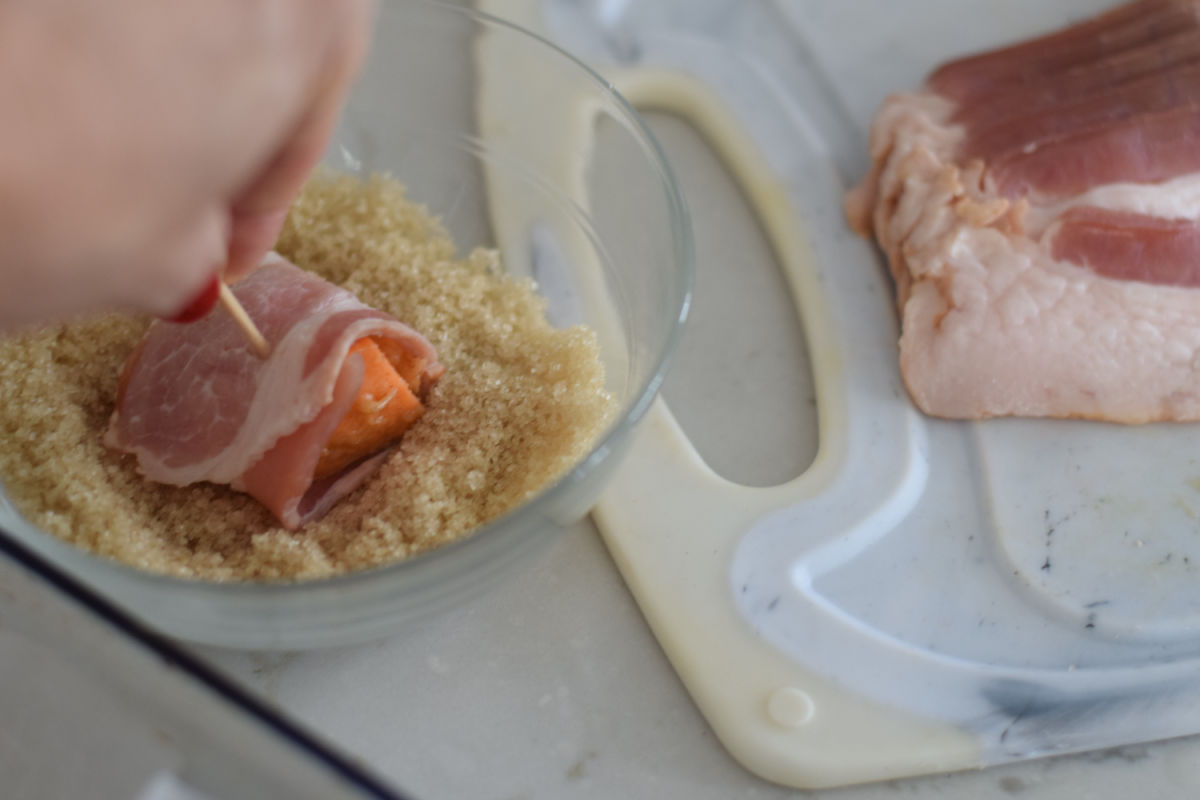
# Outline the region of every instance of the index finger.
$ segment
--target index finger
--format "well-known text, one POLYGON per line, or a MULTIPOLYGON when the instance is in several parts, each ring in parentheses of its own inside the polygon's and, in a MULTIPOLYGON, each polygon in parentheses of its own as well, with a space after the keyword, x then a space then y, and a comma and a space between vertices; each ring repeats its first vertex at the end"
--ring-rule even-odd
POLYGON ((232 203, 230 233, 225 277, 232 282, 254 269, 273 246, 285 221, 289 208, 326 148, 340 114, 351 82, 361 66, 366 50, 368 2, 338 3, 339 10, 348 15, 346 30, 334 44, 329 66, 316 86, 313 101, 293 128, 289 137, 266 166, 253 181, 232 203))

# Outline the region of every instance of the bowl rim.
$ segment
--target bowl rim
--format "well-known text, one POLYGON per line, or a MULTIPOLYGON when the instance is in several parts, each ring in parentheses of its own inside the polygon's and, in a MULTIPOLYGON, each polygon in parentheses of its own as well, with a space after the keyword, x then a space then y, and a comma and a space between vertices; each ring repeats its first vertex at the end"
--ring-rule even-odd
POLYGON ((84 549, 36 527, 7 504, 12 511, 15 525, 0 525, 0 536, 11 537, 60 562, 74 562, 89 571, 86 581, 112 579, 131 581, 152 591, 160 589, 197 596, 217 592, 224 596, 289 598, 327 592, 339 593, 354 588, 385 583, 407 586, 412 581, 397 576, 438 572, 434 567, 459 558, 461 551, 478 549, 481 543, 517 533, 532 517, 568 492, 571 486, 597 469, 646 414, 658 393, 676 353, 691 308, 694 279, 694 244, 690 215, 676 175, 658 139, 635 107, 592 67, 542 35, 500 17, 443 0, 405 0, 410 5, 430 7, 461 15, 477 24, 502 29, 553 52, 575 68, 612 100, 648 151, 666 197, 674 255, 673 280, 674 319, 646 379, 632 393, 626 410, 600 435, 584 457, 554 482, 544 487, 530 499, 452 542, 401 560, 324 577, 274 580, 215 580, 165 574, 138 568, 84 549))

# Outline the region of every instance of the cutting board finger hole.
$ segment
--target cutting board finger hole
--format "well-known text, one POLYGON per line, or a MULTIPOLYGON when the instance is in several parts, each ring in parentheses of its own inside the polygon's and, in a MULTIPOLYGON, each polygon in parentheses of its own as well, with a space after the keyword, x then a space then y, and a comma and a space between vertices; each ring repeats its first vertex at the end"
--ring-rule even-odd
POLYGON ((691 324, 684 337, 676 363, 664 387, 664 396, 695 448, 713 470, 727 479, 748 486, 771 486, 784 483, 803 473, 814 460, 818 443, 815 389, 804 332, 772 243, 753 204, 737 178, 736 167, 726 162, 695 123, 681 114, 642 107, 643 114, 673 164, 690 207, 696 245, 696 286, 691 324), (703 403, 682 401, 704 395, 703 403))

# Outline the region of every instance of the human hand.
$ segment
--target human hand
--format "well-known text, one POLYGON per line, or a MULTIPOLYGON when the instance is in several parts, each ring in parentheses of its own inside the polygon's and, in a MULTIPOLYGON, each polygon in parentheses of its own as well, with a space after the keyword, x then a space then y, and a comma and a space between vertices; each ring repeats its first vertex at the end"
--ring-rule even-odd
POLYGON ((346 92, 364 57, 371 0, 0 0, 0 108, 7 109, 0 130, 0 329, 105 307, 132 307, 168 316, 181 308, 227 264, 232 278, 254 267, 273 244, 292 200, 326 146, 346 92))

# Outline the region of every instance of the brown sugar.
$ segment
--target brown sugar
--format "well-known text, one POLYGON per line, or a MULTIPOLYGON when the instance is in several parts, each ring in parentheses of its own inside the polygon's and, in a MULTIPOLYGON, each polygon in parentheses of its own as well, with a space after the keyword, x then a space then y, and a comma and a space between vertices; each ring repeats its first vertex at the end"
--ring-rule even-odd
POLYGON ((255 501, 224 486, 201 484, 180 488, 149 483, 136 474, 134 458, 109 452, 100 442, 115 401, 119 368, 148 324, 142 318, 113 314, 0 339, 0 483, 18 510, 36 526, 91 551, 151 571, 212 580, 312 579, 395 561, 452 542, 519 505, 565 473, 584 456, 611 419, 616 401, 606 390, 595 334, 583 326, 555 330, 544 318, 544 302, 527 282, 503 276, 495 252, 479 249, 456 261, 454 246, 436 219, 406 198, 400 184, 378 175, 365 180, 323 173, 312 179, 293 209, 277 247, 284 256, 357 294, 365 303, 389 312, 426 335, 448 369, 428 398, 428 409, 376 476, 319 521, 288 533, 255 501))

